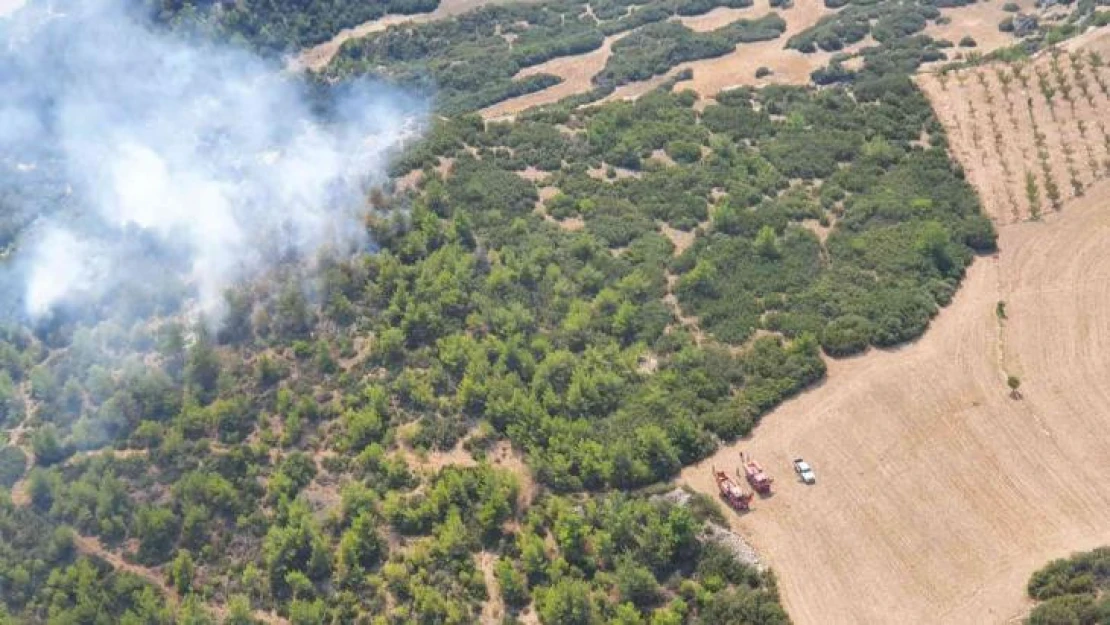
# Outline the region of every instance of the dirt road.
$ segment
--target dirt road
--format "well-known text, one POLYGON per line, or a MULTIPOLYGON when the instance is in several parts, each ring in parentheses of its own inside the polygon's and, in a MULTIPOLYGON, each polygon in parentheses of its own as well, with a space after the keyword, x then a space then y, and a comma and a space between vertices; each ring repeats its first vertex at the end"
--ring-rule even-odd
POLYGON ((1110 371, 1110 182, 1104 181, 1045 221, 1013 224, 1000 228, 1000 257, 977 260, 956 297, 919 342, 896 351, 878 352, 831 364, 828 382, 769 414, 751 438, 682 473, 680 480, 703 492, 716 494, 708 466, 735 468, 739 449, 752 453, 778 477, 775 496, 756 501, 753 513, 731 517, 733 528, 749 539, 776 571, 788 610, 797 623, 1005 623, 1028 609, 1023 590, 1029 574, 1050 559, 1110 542, 1110 393, 1105 386, 1110 371), (789 462, 794 455, 802 455, 815 466, 819 482, 810 488, 794 481, 789 462), (1023 399, 1010 399, 1005 382, 1008 373, 1021 376, 1023 399), (1000 322, 994 310, 1004 299, 1008 318, 1000 322))

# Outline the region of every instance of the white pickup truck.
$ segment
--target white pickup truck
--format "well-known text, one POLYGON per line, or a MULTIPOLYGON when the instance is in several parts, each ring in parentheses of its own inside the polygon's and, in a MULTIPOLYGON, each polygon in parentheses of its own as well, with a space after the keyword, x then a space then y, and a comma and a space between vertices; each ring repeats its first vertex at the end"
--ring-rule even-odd
POLYGON ((801 458, 797 458, 793 460, 794 469, 795 471, 803 482, 811 485, 815 483, 816 479, 815 475, 810 465, 801 458))

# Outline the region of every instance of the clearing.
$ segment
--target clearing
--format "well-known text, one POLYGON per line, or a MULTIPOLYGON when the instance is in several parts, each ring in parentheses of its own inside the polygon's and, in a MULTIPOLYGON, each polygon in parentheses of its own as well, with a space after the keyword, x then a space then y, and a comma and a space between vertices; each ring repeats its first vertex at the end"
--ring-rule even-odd
MULTIPOLYGON (((998 26, 1001 21, 1016 14, 1004 11, 1002 7, 1011 0, 983 0, 969 5, 941 9, 941 13, 951 20, 946 24, 929 23, 924 33, 936 39, 945 39, 957 45, 964 36, 970 36, 978 44, 973 48, 953 48, 950 52, 975 52, 986 54, 996 49, 1015 44, 1018 40, 1010 33, 1000 31, 998 26)), ((1019 5, 1021 13, 1026 14, 1034 12, 1034 0, 1019 0, 1014 3, 1019 5)))
MULTIPOLYGON (((694 80, 679 82, 675 89, 694 88, 703 96, 714 95, 722 88, 755 82, 754 73, 762 64, 772 68, 777 73, 759 82, 807 82, 811 71, 825 64, 831 55, 821 54, 804 55, 795 51, 782 49, 786 41, 796 33, 811 26, 824 15, 833 12, 824 6, 823 0, 798 0, 792 9, 780 10, 771 8, 768 0, 757 0, 752 7, 738 8, 717 7, 702 15, 674 18, 691 29, 700 32, 707 32, 744 18, 756 18, 776 10, 787 22, 787 31, 777 39, 765 42, 739 44, 734 52, 718 58, 690 62, 671 69, 666 74, 620 86, 603 101, 638 97, 663 83, 670 77, 687 68, 694 69, 694 80), (722 83, 714 90, 704 89, 704 85, 722 83), (721 83, 718 77, 726 70, 729 78, 721 83), (796 69, 800 64, 809 69, 796 69)), ((612 43, 634 30, 608 37, 601 48, 581 55, 562 57, 523 70, 514 77, 518 79, 539 73, 553 74, 562 78, 563 82, 543 90, 497 103, 480 112, 487 119, 503 119, 533 107, 554 103, 569 96, 589 91, 593 87, 592 78, 604 68, 609 57, 612 43)))
MULTIPOLYGON (((702 97, 711 97, 723 90, 740 86, 774 84, 805 84, 809 82, 811 72, 826 65, 833 53, 821 52, 805 54, 798 51, 785 49, 786 42, 796 34, 809 28, 818 22, 821 18, 834 12, 826 7, 823 0, 795 0, 794 6, 788 9, 773 9, 767 0, 757 0, 752 10, 755 15, 763 15, 770 11, 776 11, 787 23, 786 31, 779 38, 769 41, 741 44, 734 52, 721 57, 691 62, 676 68, 675 72, 690 68, 693 72, 693 79, 676 83, 675 90, 692 89, 702 97), (772 74, 760 79, 755 79, 755 71, 762 66, 772 70, 772 74)), ((850 53, 858 49, 858 44, 841 52, 850 53)))
POLYGON ((492 120, 505 119, 530 108, 553 103, 573 95, 586 92, 593 88, 592 78, 604 68, 610 56, 612 44, 633 31, 625 31, 605 38, 600 48, 580 55, 558 57, 522 70, 515 75, 513 79, 518 80, 537 74, 551 74, 561 78, 562 82, 542 90, 498 102, 480 111, 483 117, 492 120))
MULTIPOLYGON (((776 9, 771 7, 768 0, 757 0, 753 6, 742 8, 717 7, 702 15, 674 18, 691 29, 700 32, 707 32, 744 18, 753 19, 775 11, 787 22, 787 30, 778 38, 770 41, 739 44, 733 52, 720 57, 683 63, 662 75, 620 86, 602 101, 635 98, 655 88, 684 69, 694 70, 693 79, 677 83, 675 89, 692 88, 704 97, 710 97, 724 89, 743 85, 766 84, 803 84, 808 82, 812 71, 827 64, 833 54, 821 52, 809 54, 784 49, 787 40, 795 34, 812 26, 822 17, 834 11, 825 7, 823 0, 797 0, 791 9, 776 9), (755 71, 764 65, 775 72, 759 80, 755 79, 755 71)), ((607 38, 601 48, 581 55, 558 58, 521 71, 515 78, 519 79, 539 73, 553 74, 562 78, 564 82, 540 91, 500 102, 481 111, 485 119, 503 119, 533 107, 554 103, 566 97, 589 91, 593 86, 591 79, 603 69, 609 57, 612 43, 628 32, 607 38)), ((850 53, 865 44, 861 43, 843 52, 850 53)))

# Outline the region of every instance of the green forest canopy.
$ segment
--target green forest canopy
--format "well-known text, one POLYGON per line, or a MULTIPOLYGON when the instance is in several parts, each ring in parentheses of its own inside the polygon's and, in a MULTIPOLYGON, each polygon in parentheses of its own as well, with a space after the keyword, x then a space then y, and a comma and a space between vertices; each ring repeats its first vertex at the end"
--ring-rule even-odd
MULTIPOLYGON (((375 192, 366 227, 380 249, 353 257, 320 256, 311 274, 295 263, 227 294, 227 314, 218 332, 168 321, 154 325, 120 310, 94 326, 63 318, 34 328, 8 326, 0 335, 0 420, 5 430, 24 423, 33 434, 0 448, 0 483, 6 492, 32 456, 35 464, 21 485, 28 507, 0 499, 0 622, 206 622, 217 606, 234 622, 251 622, 251 610, 273 610, 296 623, 349 622, 373 615, 391 622, 472 623, 493 593, 512 615, 533 609, 543 623, 786 623, 772 576, 743 564, 701 534, 719 511, 703 497, 679 506, 644 492, 727 441, 750 432, 763 414, 824 376, 824 355, 836 357, 913 340, 954 293, 973 255, 993 251, 996 238, 924 98, 907 77, 927 43, 906 37, 869 53, 859 80, 842 86, 735 89, 708 102, 664 88, 639 99, 578 109, 566 103, 490 125, 467 113, 443 118, 392 164, 396 177, 420 171, 418 185, 375 192), (87 556, 74 534, 99 541, 165 582, 178 601, 167 603, 150 581, 87 556), (478 466, 427 467, 421 457, 462 445, 478 466), (510 472, 493 463, 507 444, 526 460, 531 475, 510 472), (675 230, 693 242, 679 251, 675 230), (129 453, 84 454, 104 447, 129 453)), ((480 41, 493 86, 520 67, 615 31, 628 6, 592 3, 599 24, 522 34, 506 58, 480 19, 382 35, 346 49, 336 67, 387 52, 416 69, 480 41)), ((614 80, 684 53, 631 50, 614 58, 614 80)), ((442 91, 462 111, 489 100, 465 80, 442 91)), ((710 4, 645 4, 629 15, 667 16, 710 4)), ((548 6, 494 8, 471 15, 527 15, 539 25, 548 6)))

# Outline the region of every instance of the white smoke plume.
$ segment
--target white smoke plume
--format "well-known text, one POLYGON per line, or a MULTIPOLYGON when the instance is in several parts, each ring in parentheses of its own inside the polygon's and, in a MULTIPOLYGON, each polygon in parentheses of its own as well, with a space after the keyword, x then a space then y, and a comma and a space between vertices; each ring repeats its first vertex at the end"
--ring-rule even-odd
MULTIPOLYGON (((17 187, 51 163, 67 186, 62 207, 34 208, 7 264, 19 267, 21 306, 30 318, 46 315, 57 305, 81 306, 130 281, 152 280, 147 254, 151 247, 172 251, 180 275, 170 276, 187 284, 203 312, 218 315, 225 288, 266 268, 276 254, 309 256, 322 247, 349 249, 366 243, 361 218, 365 185, 382 180, 389 154, 422 126, 426 108, 423 102, 380 84, 347 85, 329 104, 325 120, 301 82, 278 72, 278 66, 241 50, 188 40, 155 29, 110 1, 54 5, 32 3, 0 25, 0 184, 17 187)), ((7 201, 0 187, 0 211, 29 210, 7 201)))

